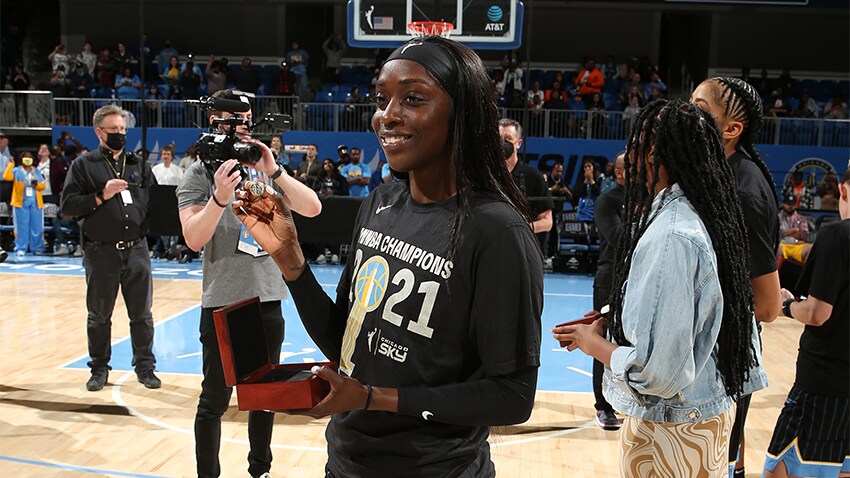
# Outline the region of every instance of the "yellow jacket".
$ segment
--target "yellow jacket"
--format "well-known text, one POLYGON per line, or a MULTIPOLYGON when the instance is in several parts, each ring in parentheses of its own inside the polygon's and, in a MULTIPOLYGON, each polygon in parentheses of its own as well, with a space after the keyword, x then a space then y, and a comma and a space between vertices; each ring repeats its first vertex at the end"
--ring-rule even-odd
MULTIPOLYGON (((26 172, 22 166, 15 166, 14 162, 10 161, 3 175, 3 180, 9 181, 13 181, 13 189, 10 204, 13 207, 22 208, 26 185, 26 172)), ((38 168, 33 166, 33 174, 36 176, 38 181, 35 187, 37 206, 39 209, 43 208, 43 203, 42 190, 46 188, 45 180, 38 168)))

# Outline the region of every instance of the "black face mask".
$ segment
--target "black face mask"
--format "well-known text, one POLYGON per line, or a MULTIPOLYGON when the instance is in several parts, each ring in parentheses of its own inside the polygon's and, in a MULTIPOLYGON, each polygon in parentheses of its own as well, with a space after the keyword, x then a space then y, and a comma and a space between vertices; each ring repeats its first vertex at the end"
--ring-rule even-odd
POLYGON ((122 133, 107 133, 107 138, 105 144, 111 149, 117 151, 123 149, 126 143, 126 134, 122 133))

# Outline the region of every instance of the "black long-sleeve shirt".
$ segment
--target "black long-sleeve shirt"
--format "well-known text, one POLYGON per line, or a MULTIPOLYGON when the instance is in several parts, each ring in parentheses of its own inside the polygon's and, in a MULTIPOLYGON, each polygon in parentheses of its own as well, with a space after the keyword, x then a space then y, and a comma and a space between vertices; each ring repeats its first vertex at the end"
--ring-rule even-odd
POLYGON ((599 197, 595 206, 594 217, 597 230, 600 236, 600 251, 595 279, 595 286, 611 287, 613 279, 613 267, 615 259, 617 245, 623 230, 623 222, 622 218, 625 196, 624 187, 617 184, 599 197))
POLYGON ((148 230, 148 187, 156 182, 149 166, 140 158, 131 153, 126 153, 126 165, 123 157, 119 156, 115 162, 112 158, 112 152, 105 148, 101 147, 79 157, 71 164, 61 195, 61 211, 64 217, 75 217, 82 220, 82 230, 87 239, 100 242, 112 242, 136 240, 144 236, 148 230), (130 183, 128 190, 132 198, 132 204, 125 204, 121 194, 117 194, 98 206, 95 195, 103 189, 108 181, 118 177, 130 183))

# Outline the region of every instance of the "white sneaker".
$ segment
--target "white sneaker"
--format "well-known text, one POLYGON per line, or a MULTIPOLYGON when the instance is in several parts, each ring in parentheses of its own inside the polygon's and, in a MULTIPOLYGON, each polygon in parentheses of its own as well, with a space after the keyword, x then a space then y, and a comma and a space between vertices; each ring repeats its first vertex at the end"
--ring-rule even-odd
POLYGON ((24 257, 26 254, 26 252, 22 250, 18 250, 17 252, 16 250, 16 256, 19 257, 24 257))
POLYGON ((331 257, 330 263, 335 265, 338 264, 339 264, 339 256, 335 254, 334 253, 331 257))
POLYGON ((76 247, 73 253, 73 257, 82 257, 83 254, 83 250, 82 246, 76 246, 76 247))
POLYGON ((259 476, 258 478, 272 478, 270 473, 268 472, 266 472, 259 476))
POLYGON ((323 253, 316 258, 316 263, 322 265, 327 263, 327 259, 325 255, 323 253))
POLYGON ((67 245, 63 243, 54 249, 53 255, 57 256, 64 255, 68 255, 70 254, 70 250, 69 250, 67 245))

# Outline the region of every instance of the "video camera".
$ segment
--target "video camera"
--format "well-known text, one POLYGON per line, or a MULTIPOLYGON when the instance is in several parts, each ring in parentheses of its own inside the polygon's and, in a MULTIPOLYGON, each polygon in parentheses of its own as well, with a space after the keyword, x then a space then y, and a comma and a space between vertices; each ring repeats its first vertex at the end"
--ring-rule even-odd
POLYGON ((250 111, 251 107, 247 101, 217 98, 205 96, 197 100, 187 100, 186 103, 195 104, 206 110, 224 111, 235 115, 226 119, 217 118, 212 120, 209 131, 201 134, 195 144, 195 150, 200 160, 212 175, 227 159, 237 159, 241 164, 237 167, 244 180, 248 178, 247 172, 243 169, 242 164, 255 164, 262 158, 263 150, 259 145, 242 141, 237 136, 237 126, 245 126, 250 133, 263 124, 269 124, 274 131, 288 131, 291 127, 291 116, 277 113, 269 113, 257 123, 243 118, 235 114, 250 111), (223 131, 218 126, 227 126, 223 131))

